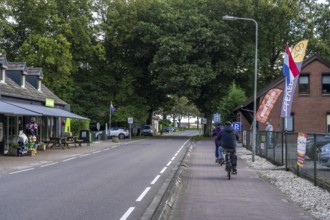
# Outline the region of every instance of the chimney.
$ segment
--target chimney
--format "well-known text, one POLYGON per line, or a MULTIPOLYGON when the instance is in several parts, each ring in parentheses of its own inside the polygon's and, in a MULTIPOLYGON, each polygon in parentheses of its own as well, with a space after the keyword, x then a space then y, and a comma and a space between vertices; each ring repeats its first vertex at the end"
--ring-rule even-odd
POLYGON ((0 55, 0 83, 5 83, 5 77, 6 69, 8 68, 8 64, 6 58, 6 56, 1 54, 0 55))

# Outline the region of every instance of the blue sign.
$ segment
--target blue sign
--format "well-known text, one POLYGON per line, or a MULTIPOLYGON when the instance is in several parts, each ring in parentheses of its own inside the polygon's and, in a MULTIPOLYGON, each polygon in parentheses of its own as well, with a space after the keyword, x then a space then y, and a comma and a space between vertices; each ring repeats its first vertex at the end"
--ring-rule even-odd
POLYGON ((241 123, 239 122, 234 122, 233 121, 232 126, 236 131, 241 131, 241 123))
POLYGON ((214 112, 213 120, 216 124, 217 123, 221 122, 221 118, 219 113, 217 111, 215 114, 214 112))

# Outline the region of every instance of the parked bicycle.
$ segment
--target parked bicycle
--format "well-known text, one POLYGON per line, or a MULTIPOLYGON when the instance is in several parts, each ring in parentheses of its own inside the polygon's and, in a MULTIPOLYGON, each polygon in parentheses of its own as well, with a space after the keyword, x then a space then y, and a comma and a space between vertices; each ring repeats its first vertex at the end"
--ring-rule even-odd
POLYGON ((237 175, 237 171, 235 168, 234 170, 232 164, 231 160, 232 162, 232 158, 233 152, 235 150, 229 149, 224 149, 225 159, 220 165, 225 164, 225 171, 227 172, 227 176, 230 181, 231 177, 231 174, 237 175))

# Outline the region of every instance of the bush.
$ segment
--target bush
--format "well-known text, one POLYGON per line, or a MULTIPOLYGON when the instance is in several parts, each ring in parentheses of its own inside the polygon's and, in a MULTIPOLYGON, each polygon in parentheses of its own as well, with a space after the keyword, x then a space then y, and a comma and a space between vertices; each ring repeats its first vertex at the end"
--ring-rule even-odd
POLYGON ((90 122, 89 120, 83 120, 75 119, 71 119, 71 131, 74 136, 78 136, 80 132, 80 130, 89 130, 90 122))

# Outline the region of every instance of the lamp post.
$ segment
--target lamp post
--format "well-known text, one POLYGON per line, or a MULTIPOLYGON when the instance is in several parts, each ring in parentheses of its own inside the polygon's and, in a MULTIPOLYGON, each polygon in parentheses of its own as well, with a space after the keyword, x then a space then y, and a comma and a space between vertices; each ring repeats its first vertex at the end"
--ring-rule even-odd
POLYGON ((225 20, 232 20, 230 21, 237 20, 243 20, 252 21, 254 22, 256 27, 255 40, 255 60, 254 79, 254 96, 253 117, 253 129, 252 148, 252 162, 256 161, 255 160, 256 144, 256 109, 257 91, 257 68, 258 50, 258 25, 256 21, 256 20, 249 18, 245 18, 230 16, 227 15, 222 17, 225 20))

